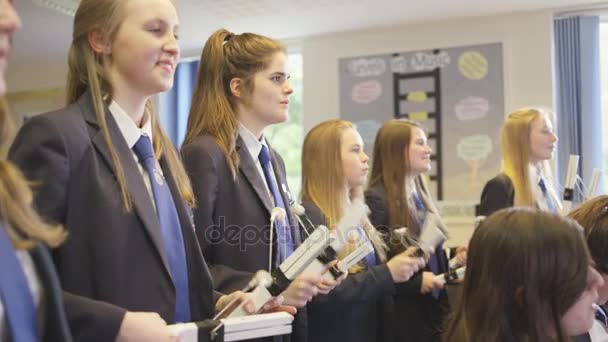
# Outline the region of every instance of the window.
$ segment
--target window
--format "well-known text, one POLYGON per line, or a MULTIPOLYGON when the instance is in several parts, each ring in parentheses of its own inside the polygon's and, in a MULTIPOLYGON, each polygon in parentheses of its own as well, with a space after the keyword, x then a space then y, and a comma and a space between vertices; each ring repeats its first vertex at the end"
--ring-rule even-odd
MULTIPOLYGON (((266 131, 265 135, 271 146, 280 153, 284 160, 287 173, 287 181, 292 194, 296 199, 299 194, 301 183, 301 154, 303 139, 302 98, 302 91, 303 59, 300 53, 289 54, 288 63, 291 76, 290 83, 293 89, 293 93, 289 99, 289 117, 287 122, 269 127, 266 131)), ((174 86, 171 90, 161 95, 158 99, 160 116, 163 127, 175 145, 179 147, 185 135, 191 99, 194 90, 198 66, 198 60, 187 60, 181 62, 176 70, 174 86)))
POLYGON ((277 150, 284 160, 286 168, 288 185, 292 194, 296 199, 299 195, 301 184, 301 156, 303 141, 302 93, 303 58, 300 53, 289 54, 288 62, 289 64, 289 71, 291 75, 290 82, 293 89, 293 93, 289 99, 289 117, 287 122, 269 127, 265 133, 266 138, 274 149, 277 150))

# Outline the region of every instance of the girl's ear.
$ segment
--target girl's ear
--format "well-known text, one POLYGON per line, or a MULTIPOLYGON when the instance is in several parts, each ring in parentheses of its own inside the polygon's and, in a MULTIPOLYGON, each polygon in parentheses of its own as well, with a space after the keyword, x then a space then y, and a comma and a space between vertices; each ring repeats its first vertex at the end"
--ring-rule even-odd
POLYGON ((88 37, 89 44, 94 52, 100 54, 109 55, 111 52, 111 45, 106 39, 104 35, 100 31, 97 30, 89 32, 88 37))
POLYGON ((230 88, 232 95, 239 99, 242 98, 242 79, 238 78, 232 78, 230 82, 230 88))

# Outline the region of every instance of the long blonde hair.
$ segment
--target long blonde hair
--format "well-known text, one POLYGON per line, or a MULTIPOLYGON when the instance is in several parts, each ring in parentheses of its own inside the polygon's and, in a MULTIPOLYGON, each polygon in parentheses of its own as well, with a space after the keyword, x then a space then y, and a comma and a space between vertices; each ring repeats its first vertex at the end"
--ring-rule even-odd
MULTIPOLYGON (((201 55, 195 90, 193 95, 184 144, 190 143, 198 137, 205 134, 212 136, 226 157, 232 176, 236 177, 239 164, 239 158, 235 146, 238 130, 237 109, 238 99, 231 93, 230 84, 232 79, 239 78, 243 80, 243 89, 246 95, 250 95, 254 89, 253 78, 254 74, 268 67, 273 56, 278 52, 286 53, 286 48, 279 42, 270 38, 252 33, 234 34, 224 29, 220 29, 211 35, 206 42, 201 55)), ((248 96, 240 100, 247 104, 248 96)))
MULTIPOLYGON (((67 234, 60 225, 50 225, 44 222, 33 208, 33 196, 30 187, 23 174, 11 163, 3 155, 0 159, 0 220, 13 244, 18 249, 28 249, 34 246, 36 241, 42 241, 51 247, 55 247, 65 240, 67 234)), ((10 119, 7 104, 5 98, 0 98, 0 150, 4 150, 8 138, 12 135, 13 125, 10 119)))
MULTIPOLYGON (((126 0, 82 0, 75 15, 72 41, 68 55, 67 100, 68 104, 74 103, 81 95, 90 90, 97 120, 106 143, 109 149, 114 169, 121 192, 124 208, 129 212, 132 208, 132 202, 125 183, 124 169, 109 134, 105 108, 112 101, 114 89, 104 66, 105 55, 96 54, 90 45, 88 38, 90 32, 99 32, 103 34, 106 41, 110 42, 114 40, 126 15, 126 0)), ((182 199, 192 206, 196 205, 189 179, 170 140, 160 126, 159 119, 151 99, 148 99, 144 108, 151 121, 154 139, 153 144, 156 158, 165 157, 171 173, 175 178, 182 199)))
MULTIPOLYGON (((543 115, 551 119, 549 112, 541 108, 529 107, 525 107, 517 110, 509 114, 501 130, 501 143, 503 159, 503 171, 510 179, 513 185, 514 191, 514 205, 519 206, 536 207, 532 189, 530 170, 531 141, 530 137, 532 122, 543 115)), ((555 195, 553 179, 550 166, 548 161, 541 161, 539 166, 551 197, 556 200, 557 196, 555 195)), ((560 205, 559 201, 554 201, 556 205, 560 205)))
MULTIPOLYGON (((338 222, 342 216, 347 203, 344 195, 347 191, 341 155, 342 133, 348 129, 356 129, 353 123, 343 120, 330 120, 321 123, 316 126, 306 135, 303 146, 302 163, 302 200, 310 201, 318 207, 325 217, 327 225, 331 230, 335 229, 338 222)), ((361 224, 382 262, 386 260, 386 247, 379 232, 373 226, 365 215, 361 224)), ((350 201, 363 201, 363 187, 358 187, 350 190, 350 201)), ((339 254, 339 258, 349 254, 357 247, 348 243, 339 254)), ((361 267, 355 267, 352 271, 360 271, 361 267)))

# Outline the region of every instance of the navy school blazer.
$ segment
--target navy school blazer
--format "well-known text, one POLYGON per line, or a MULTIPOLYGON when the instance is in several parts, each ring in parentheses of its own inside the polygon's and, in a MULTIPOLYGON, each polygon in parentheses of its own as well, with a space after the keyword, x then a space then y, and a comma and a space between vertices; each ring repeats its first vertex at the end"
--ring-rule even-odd
MULTIPOLYGON (((136 162, 112 116, 106 108, 106 118, 110 135, 122 164, 128 192, 134 206, 128 213, 124 208, 108 148, 103 138, 93 107, 91 94, 88 90, 74 103, 60 110, 43 114, 30 119, 19 132, 9 152, 9 158, 19 166, 29 180, 36 182, 35 205, 42 216, 51 221, 65 225, 69 235, 68 239, 53 255, 63 288, 66 292, 66 310, 74 339, 86 341, 107 341, 115 339, 126 310, 156 312, 169 323, 174 321, 175 291, 168 269, 168 262, 163 248, 160 228, 154 207, 136 162)), ((174 199, 181 226, 188 266, 191 313, 192 320, 204 320, 213 316, 216 296, 213 292, 212 280, 196 238, 189 209, 180 198, 175 180, 168 167, 165 158, 159 161, 174 199)))
MULTIPOLYGON (((392 297, 395 292, 395 285, 389 270, 385 263, 370 267, 365 271, 355 274, 351 274, 337 287, 327 295, 318 295, 308 304, 308 333, 310 341, 321 342, 347 341, 352 342, 379 342, 392 341, 393 329, 392 325, 393 301, 392 297)), ((320 210, 314 203, 307 201, 302 202, 307 215, 315 226, 326 223, 325 218, 320 210)))
MULTIPOLYGON (((272 255, 276 257, 276 235, 270 245, 270 214, 273 207, 264 180, 257 170, 256 165, 242 139, 238 137, 236 141, 236 150, 241 160, 235 180, 223 152, 212 136, 203 135, 182 146, 181 152, 185 167, 191 180, 198 206, 194 210, 194 219, 197 234, 205 259, 208 263, 217 290, 226 293, 243 288, 249 281, 255 272, 261 269, 268 270, 269 247, 273 249, 272 255)), ((298 224, 289 207, 285 166, 282 158, 271 146, 269 150, 276 181, 285 204, 295 244, 299 245, 300 240, 298 224)), ((292 339, 296 341, 306 341, 306 308, 300 308, 295 318, 292 339)), ((273 263, 272 268, 278 267, 273 263)))
POLYGON ((501 209, 511 207, 514 205, 514 188, 511 180, 505 173, 501 173, 486 183, 482 191, 481 198, 477 215, 488 216, 501 209))
MULTIPOLYGON (((390 316, 393 318, 394 336, 396 342, 409 341, 439 341, 442 332, 443 324, 449 312, 449 302, 445 288, 441 291, 438 299, 433 298, 431 294, 421 294, 422 272, 431 270, 428 266, 415 274, 410 280, 396 285, 396 292, 394 296, 394 314, 390 316)), ((389 243, 390 235, 387 194, 383 185, 379 184, 367 189, 365 193, 366 202, 370 210, 370 220, 377 229, 382 232, 389 243)), ((448 271, 448 262, 445 251, 440 246, 435 252, 438 258, 439 269, 441 273, 448 271)))

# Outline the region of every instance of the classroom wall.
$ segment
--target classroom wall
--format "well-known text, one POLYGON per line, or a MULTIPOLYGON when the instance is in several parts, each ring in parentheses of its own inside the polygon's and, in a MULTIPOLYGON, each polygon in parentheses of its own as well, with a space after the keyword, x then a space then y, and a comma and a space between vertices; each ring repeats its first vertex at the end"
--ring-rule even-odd
MULTIPOLYGON (((502 42, 504 56, 505 108, 507 112, 516 108, 527 105, 553 106, 552 43, 553 11, 542 11, 413 24, 369 30, 330 34, 304 38, 300 44, 304 62, 303 93, 304 127, 306 131, 321 121, 339 116, 338 58, 367 55, 498 42, 502 42)), ((63 62, 57 65, 41 64, 23 69, 15 65, 10 71, 8 77, 11 93, 37 89, 63 88, 67 71, 67 65, 63 62)), ((449 216, 445 220, 452 232, 449 245, 465 243, 471 231, 473 217, 449 216)), ((199 51, 184 55, 198 56, 199 51)))
MULTIPOLYGON (((552 67, 553 12, 548 10, 533 12, 472 18, 408 25, 371 30, 317 36, 304 39, 302 43, 303 64, 303 105, 305 130, 307 131, 319 122, 332 118, 337 118, 339 114, 338 58, 345 57, 371 55, 378 54, 499 42, 503 44, 505 107, 507 113, 519 107, 530 105, 538 105, 553 107, 553 72, 552 67)), ((473 217, 471 213, 464 215, 443 215, 451 234, 448 246, 466 244, 473 230, 473 217)))
POLYGON ((459 46, 477 44, 499 42, 503 43, 504 59, 505 107, 507 112, 516 108, 527 105, 541 105, 553 107, 552 44, 553 11, 534 12, 472 18, 409 25, 362 31, 324 35, 307 38, 302 41, 302 51, 304 63, 303 86, 304 97, 303 103, 305 131, 323 120, 339 117, 338 62, 338 58, 459 46))

